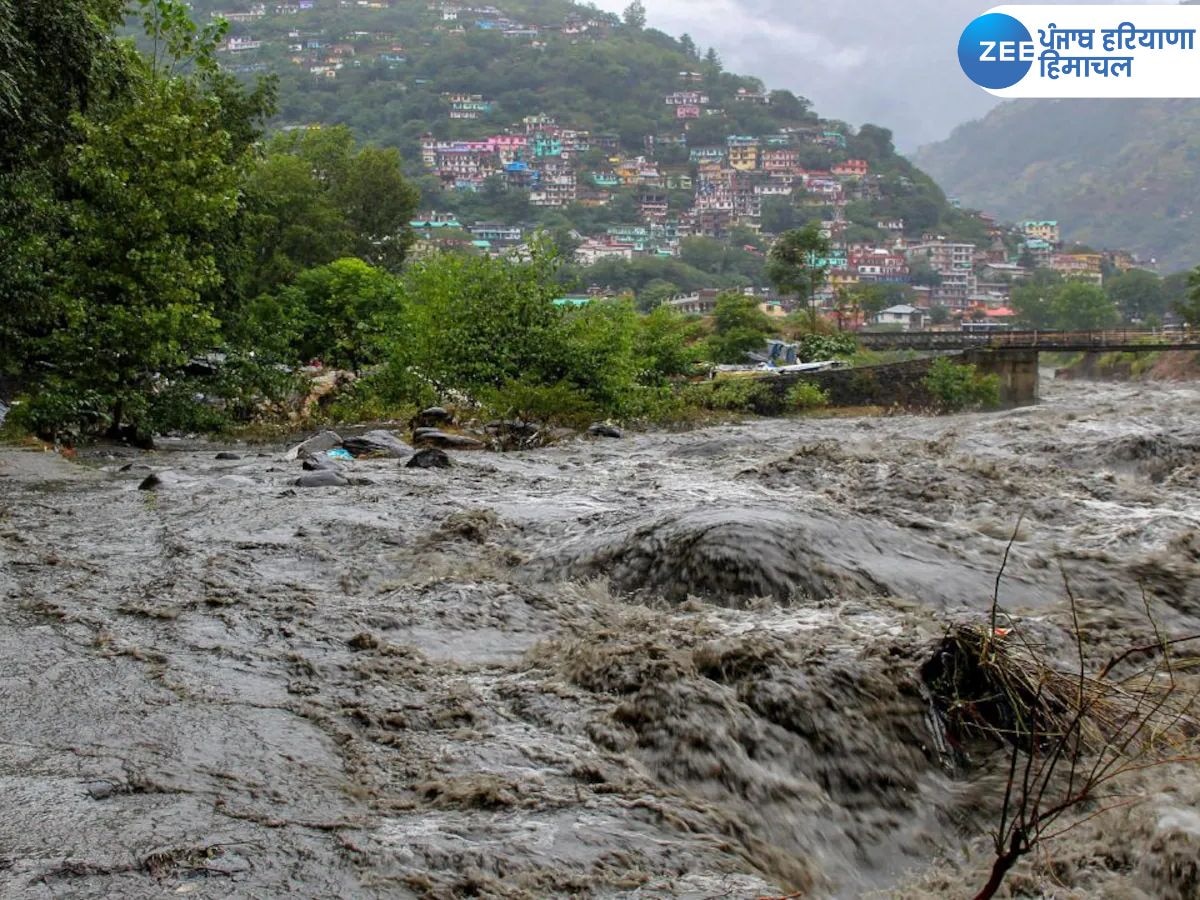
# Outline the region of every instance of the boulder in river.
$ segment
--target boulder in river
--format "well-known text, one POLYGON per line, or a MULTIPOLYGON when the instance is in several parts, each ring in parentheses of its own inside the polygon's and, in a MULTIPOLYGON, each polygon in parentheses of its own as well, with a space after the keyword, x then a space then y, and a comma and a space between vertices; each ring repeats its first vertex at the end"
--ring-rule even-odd
POLYGON ((355 457, 368 456, 387 456, 395 458, 401 458, 406 457, 412 453, 412 448, 389 431, 380 429, 368 432, 362 435, 347 438, 342 442, 342 446, 355 457))
POLYGON ((341 469, 338 463, 324 452, 320 452, 307 457, 303 461, 302 466, 305 471, 319 471, 323 470, 338 471, 341 469))
POLYGON ((433 448, 466 450, 483 449, 487 446, 480 440, 464 435, 450 433, 435 429, 418 429, 414 436, 414 442, 417 446, 433 448))
POLYGON ((591 436, 618 439, 623 438, 623 433, 621 429, 615 426, 605 423, 594 423, 588 428, 587 433, 591 436))
POLYGON ((454 421, 453 415, 443 407, 435 406, 423 410, 414 417, 412 423, 413 429, 442 426, 450 424, 454 421))
POLYGON ((349 486, 351 482, 338 471, 330 469, 321 470, 308 472, 296 479, 294 484, 299 487, 309 488, 326 487, 342 487, 349 486))
POLYGON ((221 451, 216 454, 216 459, 219 461, 230 461, 239 460, 243 457, 239 453, 231 451, 221 451))
POLYGON ((313 455, 341 446, 343 442, 341 437, 335 432, 327 430, 315 435, 288 451, 286 459, 291 460, 307 458, 313 455))
POLYGON ((405 464, 407 468, 450 468, 453 464, 450 458, 443 450, 435 448, 428 448, 417 451, 405 464))
POLYGON ((195 480, 171 470, 163 470, 149 475, 139 484, 139 490, 155 490, 193 484, 195 480))

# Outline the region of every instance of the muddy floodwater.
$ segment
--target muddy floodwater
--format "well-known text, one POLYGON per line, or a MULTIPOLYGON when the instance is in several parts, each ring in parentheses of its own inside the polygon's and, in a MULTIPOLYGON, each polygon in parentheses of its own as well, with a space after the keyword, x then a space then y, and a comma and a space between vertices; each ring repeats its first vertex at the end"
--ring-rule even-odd
MULTIPOLYGON (((999 594, 1020 627, 1067 651, 1064 571, 1077 598, 1088 652, 1101 659, 1148 631, 1142 590, 1166 632, 1200 631, 1200 385, 1043 384, 1041 405, 987 416, 765 419, 686 432, 578 439, 545 450, 505 454, 451 451, 452 469, 407 468, 395 458, 346 462, 346 486, 303 488, 284 448, 169 445, 153 453, 97 449, 74 459, 11 447, 0 456, 0 898, 289 897, 970 897, 985 879, 998 784, 987 761, 967 771, 946 764, 917 672, 947 625, 984 616, 1008 538, 1017 533, 999 594), (165 471, 156 490, 138 490, 148 473, 165 471)), ((1200 896, 1200 775, 1190 766, 1140 775, 1131 788, 1144 801, 1087 822, 1011 876, 1023 896, 1164 898, 1200 896)))

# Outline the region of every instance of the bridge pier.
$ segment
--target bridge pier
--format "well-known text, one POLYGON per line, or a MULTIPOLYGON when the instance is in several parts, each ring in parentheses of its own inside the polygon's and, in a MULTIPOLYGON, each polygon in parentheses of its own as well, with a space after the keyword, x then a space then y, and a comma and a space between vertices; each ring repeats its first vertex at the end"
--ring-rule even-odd
POLYGON ((974 349, 963 352, 963 362, 974 365, 981 374, 999 376, 1001 403, 1007 407, 1030 405, 1037 402, 1039 377, 1038 350, 995 350, 974 349))

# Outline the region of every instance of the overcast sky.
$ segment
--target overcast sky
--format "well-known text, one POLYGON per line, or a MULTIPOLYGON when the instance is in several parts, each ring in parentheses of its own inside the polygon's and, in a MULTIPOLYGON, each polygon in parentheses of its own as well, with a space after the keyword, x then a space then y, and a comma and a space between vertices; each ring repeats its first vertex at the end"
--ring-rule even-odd
MULTIPOLYGON (((729 71, 761 77, 770 88, 786 88, 811 99, 820 115, 860 125, 868 121, 893 129, 899 149, 908 152, 925 143, 945 138, 956 125, 985 114, 998 101, 967 80, 957 62, 957 43, 963 29, 973 18, 1003 2, 962 0, 664 0, 644 0, 649 25, 673 35, 690 34, 701 50, 714 45, 729 71)), ((593 0, 601 8, 620 13, 631 0, 593 0)), ((1096 4, 1114 0, 1089 0, 1096 4)))

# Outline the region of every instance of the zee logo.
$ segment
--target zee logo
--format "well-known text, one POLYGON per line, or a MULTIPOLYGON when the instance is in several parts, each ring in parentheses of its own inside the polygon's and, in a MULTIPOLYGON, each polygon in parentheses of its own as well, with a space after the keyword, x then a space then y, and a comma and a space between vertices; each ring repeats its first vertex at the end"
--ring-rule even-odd
POLYGON ((965 74, 976 84, 988 89, 1003 89, 1015 85, 1027 75, 1035 58, 1035 48, 1029 31, 1019 20, 1002 13, 990 13, 979 17, 969 24, 961 36, 958 49, 959 60, 965 74))
POLYGON ((983 62, 1016 62, 1025 61, 1032 62, 1035 58, 1035 50, 1033 42, 994 41, 982 41, 980 45, 982 50, 979 60, 983 62))

